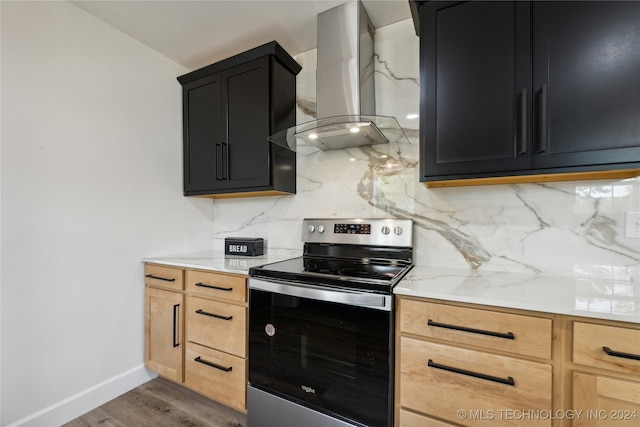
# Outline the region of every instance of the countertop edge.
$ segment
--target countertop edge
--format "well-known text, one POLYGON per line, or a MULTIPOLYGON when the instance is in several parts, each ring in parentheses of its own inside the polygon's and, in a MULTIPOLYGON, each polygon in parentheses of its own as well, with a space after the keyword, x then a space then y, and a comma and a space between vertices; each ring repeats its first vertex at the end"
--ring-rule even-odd
POLYGON ((394 287, 394 294, 411 297, 480 305, 487 308, 491 307, 520 310, 543 313, 640 324, 640 282, 626 280, 580 277, 566 277, 541 274, 448 269, 435 267, 416 266, 394 287))
MULTIPOLYGON (((487 309, 492 307, 578 317, 640 324, 640 282, 607 279, 547 276, 542 274, 447 269, 422 266, 416 266, 396 285, 393 291, 395 295, 437 300, 445 302, 475 304, 487 309), (616 287, 623 290, 615 293, 616 287), (601 307, 610 307, 608 312, 601 307)), ((300 256, 300 252, 292 251, 255 257, 230 256, 218 251, 203 251, 191 253, 162 256, 143 257, 140 262, 248 276, 250 268, 300 256)))
POLYGON ((278 254, 270 254, 251 257, 228 255, 221 251, 208 250, 204 251, 181 254, 143 257, 140 262, 184 268, 203 270, 214 272, 245 275, 249 275, 249 269, 258 266, 272 263, 299 256, 299 252, 291 251, 285 252, 278 254))

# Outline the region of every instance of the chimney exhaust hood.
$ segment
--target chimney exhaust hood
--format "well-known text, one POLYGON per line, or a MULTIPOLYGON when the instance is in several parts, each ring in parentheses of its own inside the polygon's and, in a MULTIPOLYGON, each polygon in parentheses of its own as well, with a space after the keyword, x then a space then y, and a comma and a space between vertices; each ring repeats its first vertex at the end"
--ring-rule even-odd
POLYGON ((395 117, 375 116, 374 43, 374 30, 364 7, 360 1, 351 1, 321 13, 317 16, 317 66, 316 75, 317 119, 279 132, 269 137, 270 141, 296 150, 298 146, 310 146, 324 151, 370 145, 385 144, 391 142, 409 142, 395 117))

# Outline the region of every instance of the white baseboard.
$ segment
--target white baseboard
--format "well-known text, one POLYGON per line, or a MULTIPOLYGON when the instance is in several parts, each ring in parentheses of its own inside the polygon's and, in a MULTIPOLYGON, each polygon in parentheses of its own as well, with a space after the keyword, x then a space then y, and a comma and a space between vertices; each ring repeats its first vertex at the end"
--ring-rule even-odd
POLYGON ((143 364, 130 370, 95 385, 79 393, 21 419, 6 427, 49 427, 62 425, 90 411, 124 393, 156 377, 155 373, 147 370, 143 364))

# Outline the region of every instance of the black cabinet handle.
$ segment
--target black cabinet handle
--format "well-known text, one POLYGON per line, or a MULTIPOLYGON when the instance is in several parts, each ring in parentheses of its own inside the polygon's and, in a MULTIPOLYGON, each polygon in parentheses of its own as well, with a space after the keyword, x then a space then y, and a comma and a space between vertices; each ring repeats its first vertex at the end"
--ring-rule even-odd
POLYGON ((194 359, 194 361, 221 370, 225 372, 229 372, 232 371, 232 366, 228 367, 224 367, 220 365, 204 360, 199 356, 194 359))
POLYGON ((209 285, 199 282, 195 284, 195 286, 218 290, 225 291, 231 291, 234 289, 231 287, 227 287, 225 288, 212 285, 209 285))
POLYGON ((503 333, 465 327, 460 326, 436 322, 428 319, 427 323, 429 327, 430 326, 443 328, 466 332, 467 332, 495 337, 514 340, 516 336, 511 332, 503 333))
POLYGON ((516 156, 521 156, 527 154, 527 93, 526 89, 522 89, 519 98, 517 117, 518 117, 517 122, 516 152, 516 156))
POLYGON ((228 144, 226 143, 222 143, 223 157, 224 164, 223 171, 223 180, 229 180, 229 153, 228 144))
POLYGON ((539 113, 539 122, 538 137, 536 151, 537 154, 543 153, 547 151, 548 137, 548 124, 547 120, 548 112, 548 88, 546 84, 543 84, 540 92, 539 113))
POLYGON ((223 169, 222 148, 222 144, 216 144, 216 180, 219 181, 223 180, 223 172, 222 167, 223 169))
POLYGON ((232 320, 233 316, 225 316, 212 313, 206 312, 200 309, 199 309, 195 311, 195 313, 203 315, 220 319, 225 320, 232 320))
POLYGON ((178 327, 178 315, 179 305, 181 304, 175 304, 173 307, 173 346, 174 348, 179 346, 178 327))
POLYGON ((169 282, 173 282, 177 279, 173 278, 166 278, 158 276, 157 276, 150 274, 148 274, 144 277, 160 280, 169 282))
POLYGON ((630 353, 618 352, 613 350, 606 346, 601 347, 605 353, 610 356, 624 358, 634 360, 640 360, 640 355, 630 353))
POLYGON ((431 367, 451 372, 474 377, 507 385, 515 386, 514 378, 510 376, 506 379, 470 371, 452 367, 436 363, 429 359, 428 362, 428 366, 431 367))

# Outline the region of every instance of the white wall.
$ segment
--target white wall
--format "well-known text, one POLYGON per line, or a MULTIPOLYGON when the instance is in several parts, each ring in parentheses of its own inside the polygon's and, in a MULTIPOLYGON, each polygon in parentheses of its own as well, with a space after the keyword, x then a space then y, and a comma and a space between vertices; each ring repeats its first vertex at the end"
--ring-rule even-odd
POLYGON ((150 255, 206 249, 212 245, 212 201, 182 197, 181 92, 175 77, 188 71, 66 2, 1 2, 1 102, 0 189, 1 395, 0 425, 58 425, 146 380, 151 375, 143 369, 143 269, 139 258, 150 255))

